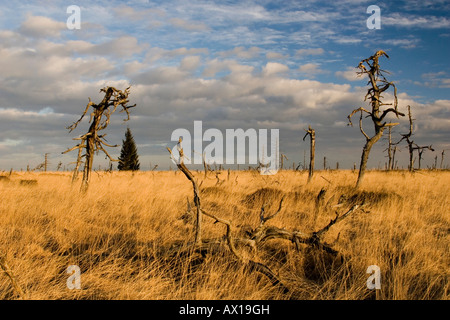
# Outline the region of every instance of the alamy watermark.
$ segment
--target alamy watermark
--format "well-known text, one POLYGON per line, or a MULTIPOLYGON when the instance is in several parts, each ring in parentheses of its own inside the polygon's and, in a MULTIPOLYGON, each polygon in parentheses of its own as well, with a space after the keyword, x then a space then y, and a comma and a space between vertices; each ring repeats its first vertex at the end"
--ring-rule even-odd
POLYGON ((67 283, 67 288, 71 290, 76 289, 78 290, 81 289, 81 272, 80 268, 76 265, 71 265, 67 267, 66 273, 70 274, 70 275, 67 280, 66 285, 67 283))
POLYGON ((371 290, 376 289, 381 289, 381 274, 380 267, 376 265, 371 265, 367 268, 366 272, 367 274, 371 274, 367 280, 366 284, 367 288, 371 290))
POLYGON ((367 8, 366 12, 367 14, 371 14, 371 16, 367 19, 366 24, 367 28, 372 30, 373 29, 381 29, 381 10, 379 6, 375 5, 371 5, 367 8))
POLYGON ((66 25, 69 30, 80 29, 81 29, 81 10, 79 6, 75 5, 72 5, 66 8, 68 9, 66 10, 67 14, 71 14, 68 18, 66 22, 66 25))
POLYGON ((171 137, 171 141, 178 141, 181 137, 184 155, 184 159, 180 159, 179 151, 177 147, 172 148, 173 152, 172 161, 176 164, 182 160, 186 164, 201 164, 204 162, 207 164, 241 164, 258 165, 261 175, 271 175, 276 174, 279 169, 279 129, 270 129, 270 147, 268 143, 268 129, 248 129, 245 131, 242 129, 225 129, 225 136, 220 129, 210 128, 203 132, 203 125, 202 121, 194 121, 194 132, 192 136, 189 130, 183 128, 179 128, 173 131, 171 137), (204 149, 203 142, 210 142, 204 149), (248 145, 248 153, 247 150, 246 145, 248 145))

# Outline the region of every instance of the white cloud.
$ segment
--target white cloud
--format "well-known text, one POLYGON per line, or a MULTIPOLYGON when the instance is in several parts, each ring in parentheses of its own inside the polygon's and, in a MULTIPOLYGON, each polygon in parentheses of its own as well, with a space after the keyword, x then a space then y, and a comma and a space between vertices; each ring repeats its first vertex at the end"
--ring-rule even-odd
POLYGON ((425 85, 426 87, 435 88, 450 88, 450 77, 446 72, 442 71, 438 72, 433 72, 422 74, 421 78, 425 80, 421 82, 415 81, 416 84, 421 86, 425 85))
POLYGON ((262 72, 264 76, 270 76, 276 74, 285 73, 289 71, 289 67, 281 63, 269 62, 263 67, 263 71, 262 72))
POLYGON ((308 49, 300 49, 296 51, 296 55, 301 56, 317 55, 321 55, 325 53, 324 49, 320 48, 312 48, 308 49))
POLYGON ((186 20, 181 18, 173 18, 169 20, 172 25, 178 28, 183 29, 187 31, 197 32, 201 31, 205 31, 209 30, 209 27, 205 24, 201 22, 189 21, 186 20))
POLYGON ((217 59, 210 60, 205 64, 205 68, 203 72, 203 76, 208 77, 213 77, 218 73, 222 71, 231 71, 235 73, 235 74, 240 73, 249 73, 247 74, 253 73, 254 67, 238 63, 236 60, 230 59, 222 60, 215 58, 217 59))
POLYGON ((326 71, 321 69, 320 70, 320 65, 315 63, 306 63, 308 64, 304 64, 299 67, 298 70, 301 73, 306 74, 310 76, 314 76, 320 74, 326 73, 326 71))
POLYGON ((409 49, 415 48, 420 41, 417 39, 385 39, 387 40, 383 40, 382 42, 389 45, 398 46, 402 48, 409 49))
POLYGON ((354 44, 361 43, 362 41, 362 39, 350 36, 335 36, 337 37, 332 37, 332 38, 336 43, 341 44, 354 44))
POLYGON ((217 54, 222 57, 228 57, 235 56, 239 58, 246 59, 250 59, 256 57, 260 54, 260 48, 256 47, 251 47, 247 49, 243 48, 245 47, 239 46, 241 47, 236 47, 231 50, 226 51, 222 51, 217 54))
POLYGON ((429 16, 421 15, 419 16, 417 15, 394 13, 390 15, 383 16, 382 21, 382 25, 404 27, 416 27, 426 29, 446 29, 450 28, 450 18, 446 17, 429 16))
POLYGON ((180 69, 186 71, 190 71, 194 70, 199 66, 201 61, 200 56, 188 56, 184 58, 183 58, 180 64, 180 69))
POLYGON ((10 139, 7 138, 2 141, 0 141, 0 148, 8 146, 17 146, 21 145, 25 143, 25 140, 21 140, 21 139, 18 140, 10 139))
POLYGON ((335 76, 345 79, 349 81, 359 81, 364 79, 362 77, 357 75, 357 73, 358 69, 354 67, 347 67, 347 69, 343 71, 337 71, 335 72, 335 76))
POLYGON ((275 52, 271 51, 266 53, 266 58, 270 60, 286 59, 290 57, 289 56, 288 54, 282 54, 278 52, 275 52))
POLYGON ((151 47, 146 50, 145 58, 145 62, 149 63, 153 63, 159 60, 166 60, 171 59, 182 56, 199 55, 205 55, 209 53, 209 50, 206 48, 189 48, 183 47, 170 50, 165 49, 158 47, 151 47))
POLYGON ((136 37, 130 36, 122 36, 112 40, 97 44, 95 44, 77 41, 72 48, 78 52, 78 53, 91 54, 102 56, 114 55, 120 57, 128 57, 138 53, 142 52, 147 45, 140 45, 136 37))
POLYGON ((66 24, 63 22, 56 21, 50 18, 42 16, 38 16, 28 15, 27 19, 22 23, 19 29, 20 32, 28 36, 39 38, 40 37, 59 37, 61 32, 62 31, 67 28, 66 24))
POLYGON ((164 10, 152 8, 150 9, 142 9, 142 8, 138 10, 126 5, 122 5, 113 9, 117 17, 121 19, 134 21, 149 20, 150 16, 151 18, 158 17, 163 17, 167 15, 164 10))

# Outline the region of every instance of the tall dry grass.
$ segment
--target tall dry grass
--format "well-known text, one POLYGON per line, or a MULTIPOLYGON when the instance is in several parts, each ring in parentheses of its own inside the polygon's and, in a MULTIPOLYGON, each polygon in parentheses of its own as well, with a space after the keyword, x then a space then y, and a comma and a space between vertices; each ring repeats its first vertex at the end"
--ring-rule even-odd
MULTIPOLYGON (((213 174, 205 180, 202 173, 195 174, 201 184, 203 208, 221 217, 231 220, 237 232, 258 226, 260 208, 264 203, 268 212, 276 211, 280 198, 285 196, 282 212, 267 223, 281 228, 310 232, 326 225, 334 216, 355 202, 365 202, 365 211, 359 211, 331 228, 324 240, 341 253, 338 259, 302 244, 299 250, 287 240, 271 240, 255 254, 247 250, 245 254, 268 265, 291 290, 286 295, 271 285, 264 276, 249 271, 234 260, 225 248, 215 254, 193 255, 171 251, 171 247, 193 240, 193 223, 188 218, 180 219, 186 211, 186 198, 192 202, 192 184, 179 172, 164 172, 112 173, 93 174, 89 191, 85 195, 78 193, 79 185, 71 186, 71 173, 13 173, 9 180, 0 180, 0 247, 19 284, 25 290, 27 299, 347 299, 449 299, 449 206, 450 172, 423 171, 412 174, 405 172, 368 172, 362 189, 356 193, 353 189, 357 174, 350 171, 317 171, 312 183, 306 184, 307 173, 283 171, 273 176, 262 176, 255 172, 232 171, 228 181, 226 171, 219 177, 225 181, 219 187, 213 174), (81 267, 81 290, 68 290, 66 283, 69 276, 65 271, 70 264, 81 267), (369 290, 366 286, 368 265, 378 265, 381 270, 381 290, 369 290), (315 198, 322 188, 326 188, 325 201, 314 224, 315 198), (23 185, 18 181, 36 179, 37 185, 23 185), (339 202, 345 203, 343 207, 331 207, 339 202)), ((204 238, 222 237, 225 228, 204 216, 204 238)), ((14 299, 18 297, 7 276, 0 273, 0 299, 14 299)))

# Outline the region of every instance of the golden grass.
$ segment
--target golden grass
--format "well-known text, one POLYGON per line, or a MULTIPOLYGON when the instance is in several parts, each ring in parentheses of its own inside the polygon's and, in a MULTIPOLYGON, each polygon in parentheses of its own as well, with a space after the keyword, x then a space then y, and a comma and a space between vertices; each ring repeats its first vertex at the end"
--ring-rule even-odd
MULTIPOLYGON (((325 203, 336 204, 343 194, 348 204, 365 199, 367 212, 360 211, 331 227, 324 240, 341 253, 340 259, 333 259, 321 252, 302 245, 299 250, 287 240, 272 240, 252 258, 267 264, 292 291, 284 295, 262 275, 252 273, 235 261, 225 248, 216 254, 196 255, 166 254, 173 244, 193 240, 193 223, 179 218, 186 212, 186 198, 192 199, 192 185, 181 172, 105 173, 93 174, 89 191, 84 195, 79 193, 79 183, 71 187, 71 173, 13 173, 9 181, 0 180, 0 251, 4 253, 18 283, 25 291, 28 299, 318 299, 449 299, 449 232, 449 190, 450 172, 423 171, 412 174, 405 172, 367 172, 362 190, 356 193, 353 189, 357 173, 342 171, 317 172, 312 182, 306 185, 307 173, 283 171, 273 176, 262 176, 255 172, 233 171, 228 181, 226 172, 219 176, 226 181, 217 187, 213 174, 202 182, 202 205, 205 210, 232 221, 236 234, 241 229, 258 226, 261 205, 271 200, 265 211, 274 212, 282 196, 286 196, 281 213, 267 223, 282 228, 307 232, 313 231, 314 202, 321 188, 326 188, 325 203), (70 264, 81 267, 81 290, 69 290, 65 284, 69 276, 65 271, 70 264), (378 265, 381 270, 381 290, 369 290, 366 286, 368 265, 378 265), (23 185, 18 181, 36 179, 37 185, 23 185)), ((204 238, 221 237, 225 227, 204 216, 204 238)), ((5 274, 0 274, 0 299, 16 299, 17 295, 5 274)), ((338 210, 345 210, 346 206, 335 209, 321 209, 315 229, 325 226, 338 210)), ((196 173, 200 183, 204 173, 196 173)))

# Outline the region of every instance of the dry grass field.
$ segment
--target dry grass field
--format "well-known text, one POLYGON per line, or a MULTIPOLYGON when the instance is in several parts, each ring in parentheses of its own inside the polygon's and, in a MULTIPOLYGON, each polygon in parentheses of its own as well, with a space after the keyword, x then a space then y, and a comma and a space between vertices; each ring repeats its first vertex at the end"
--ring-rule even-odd
MULTIPOLYGON (((364 210, 358 210, 330 228, 323 240, 339 252, 339 256, 330 256, 325 252, 304 244, 297 246, 290 241, 277 239, 268 241, 256 251, 243 247, 238 248, 242 254, 269 267, 289 289, 287 293, 272 285, 264 275, 251 271, 233 258, 225 245, 213 252, 190 255, 174 248, 194 239, 193 213, 186 216, 187 198, 192 203, 192 185, 181 172, 168 171, 128 173, 119 172, 94 174, 87 194, 79 194, 79 182, 71 187, 71 173, 13 173, 9 179, 0 179, 0 249, 27 299, 292 299, 449 299, 450 293, 450 214, 450 171, 390 172, 368 171, 361 190, 354 191, 357 171, 317 171, 312 182, 306 185, 307 173, 284 170, 273 176, 265 176, 249 171, 232 171, 228 179, 226 170, 219 176, 222 181, 219 186, 213 173, 205 179, 203 171, 195 174, 201 186, 202 207, 210 213, 232 221, 235 236, 258 226, 262 204, 266 204, 265 211, 271 213, 277 210, 281 197, 285 197, 280 213, 266 224, 286 229, 310 233, 327 225, 337 212, 343 213, 354 204, 364 202, 364 210), (66 282, 69 276, 65 271, 70 264, 81 268, 81 290, 68 290, 66 282), (369 265, 378 265, 381 271, 381 290, 370 290, 365 286, 369 275, 366 271, 369 265), (326 192, 315 223, 316 198, 323 187, 326 192), (36 180, 37 184, 21 183, 20 180, 36 180)), ((224 236, 225 226, 207 217, 203 217, 203 239, 224 236)), ((18 295, 3 271, 0 275, 0 299, 17 299, 18 295)))

